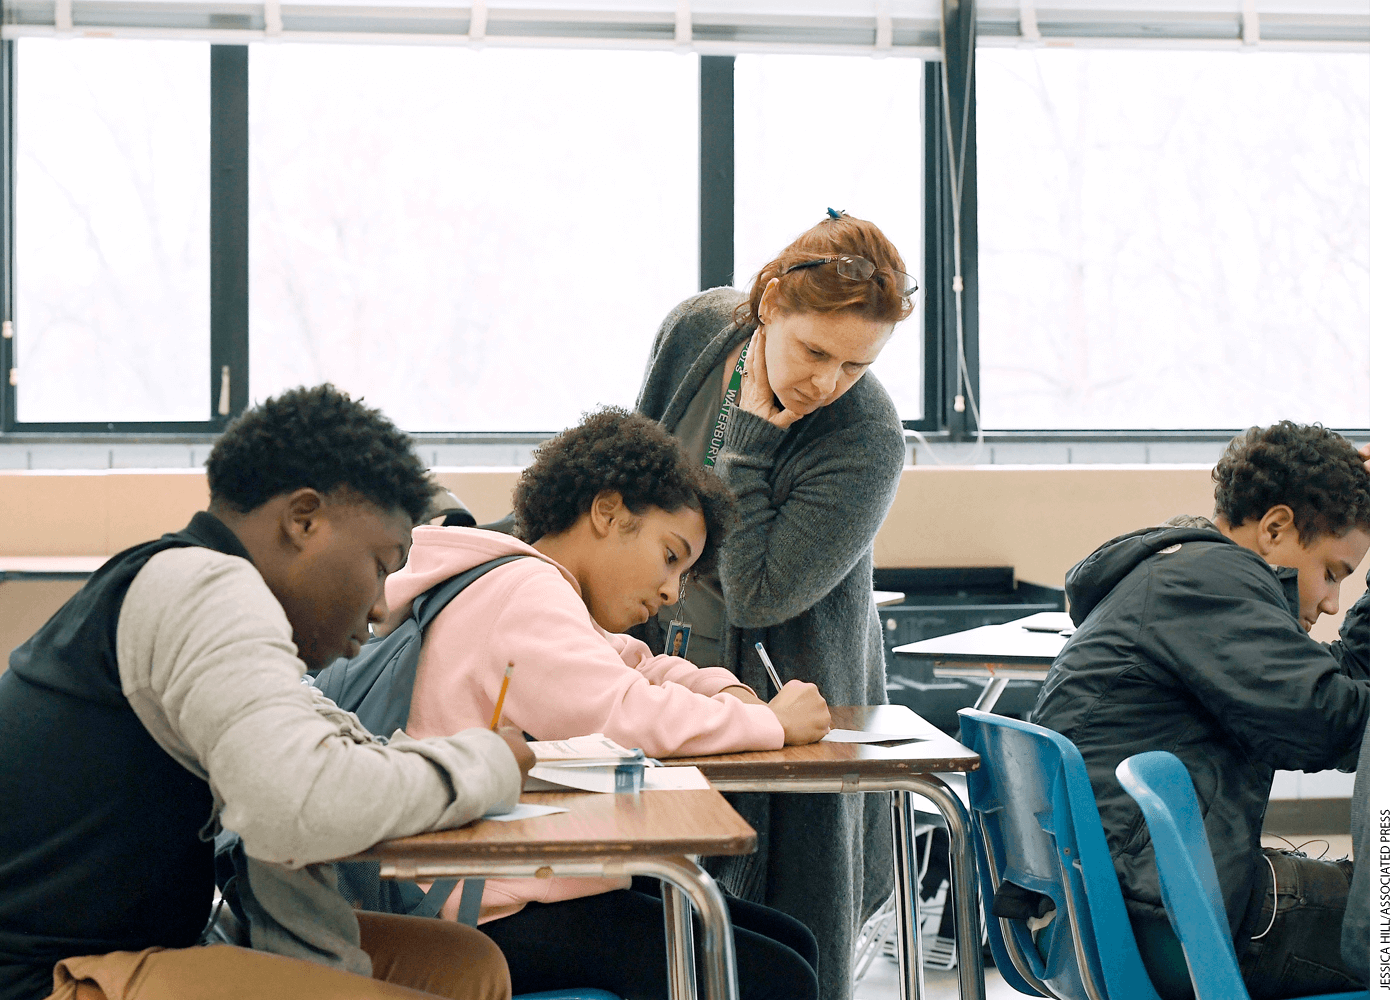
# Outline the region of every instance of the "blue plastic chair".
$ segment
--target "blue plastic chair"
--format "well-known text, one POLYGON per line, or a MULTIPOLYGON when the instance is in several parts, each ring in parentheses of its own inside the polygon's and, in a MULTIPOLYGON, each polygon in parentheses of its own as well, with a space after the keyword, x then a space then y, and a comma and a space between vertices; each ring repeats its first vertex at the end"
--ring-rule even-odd
POLYGON ((963 708, 960 715, 960 742, 980 754, 980 767, 966 775, 989 943, 1002 978, 1023 994, 1055 996, 1064 1000, 1160 1000, 1142 963, 1107 846, 1089 779, 1080 752, 1064 737, 1048 729, 998 715, 963 708), (1040 947, 1023 920, 995 917, 992 908, 995 893, 1005 881, 1050 897, 1055 908, 1051 924, 1039 931, 1040 947))
POLYGON ((592 989, 581 989, 577 990, 559 990, 515 995, 513 1000, 622 1000, 617 995, 607 991, 592 989))
MULTIPOLYGON (((1152 840, 1164 903, 1173 930, 1181 943, 1196 995, 1213 1000, 1250 1000, 1241 977, 1216 872, 1190 774, 1178 758, 1165 751, 1151 751, 1123 760, 1116 769, 1118 780, 1143 810, 1152 840)), ((1366 991, 1317 995, 1313 1000, 1345 1000, 1369 996, 1366 991)))

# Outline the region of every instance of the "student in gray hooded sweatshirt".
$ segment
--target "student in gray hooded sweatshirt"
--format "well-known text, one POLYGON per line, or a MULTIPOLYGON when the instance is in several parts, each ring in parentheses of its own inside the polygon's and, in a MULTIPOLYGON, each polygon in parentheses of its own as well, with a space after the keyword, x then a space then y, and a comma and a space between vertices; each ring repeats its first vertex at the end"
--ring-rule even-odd
POLYGON ((1164 1000, 1194 996, 1181 950, 1165 916, 1150 838, 1141 813, 1114 775, 1119 762, 1137 753, 1160 749, 1177 755, 1192 775, 1245 985, 1254 1000, 1267 1000, 1362 988, 1341 959, 1341 928, 1352 871, 1351 862, 1318 860, 1260 846, 1263 819, 1275 770, 1355 768, 1369 709, 1369 650, 1360 649, 1370 602, 1361 603, 1330 649, 1307 636, 1320 614, 1337 614, 1340 582, 1357 568, 1369 548, 1369 461, 1337 433, 1284 421, 1266 429, 1252 428, 1231 441, 1215 470, 1216 508, 1213 519, 1188 516, 1112 539, 1069 571, 1065 584, 1076 631, 1056 659, 1029 721, 1065 734, 1083 755, 1144 964, 1164 1000))
POLYGON ((383 746, 300 677, 358 649, 371 623, 384 618, 384 579, 405 562, 412 525, 426 512, 433 488, 408 439, 381 415, 328 386, 290 391, 239 417, 214 447, 207 464, 212 502, 182 530, 127 550, 108 561, 11 659, 0 687, 0 1000, 69 999, 292 997, 304 998, 509 997, 509 976, 499 950, 478 931, 442 921, 354 912, 336 891, 335 877, 317 862, 350 855, 386 838, 459 825, 516 800, 532 756, 518 734, 472 730, 419 742, 399 734, 383 746), (294 904, 278 954, 224 945, 199 947, 214 891, 213 837, 221 827, 241 834, 251 865, 294 904))

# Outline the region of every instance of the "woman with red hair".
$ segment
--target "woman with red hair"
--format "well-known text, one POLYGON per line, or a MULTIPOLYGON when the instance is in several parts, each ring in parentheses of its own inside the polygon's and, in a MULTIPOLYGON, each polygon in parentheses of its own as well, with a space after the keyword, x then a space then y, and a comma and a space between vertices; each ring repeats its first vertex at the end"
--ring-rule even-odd
MULTIPOLYGON (((740 518, 711 573, 691 574, 684 598, 635 631, 657 653, 682 645, 686 657, 701 666, 724 665, 755 691, 774 691, 754 646, 763 641, 783 679, 814 682, 831 705, 866 705, 886 702, 883 647, 872 591, 873 540, 892 503, 904 460, 903 430, 895 405, 869 369, 900 322, 910 314, 915 287, 897 250, 874 224, 832 210, 761 269, 747 290, 712 288, 674 308, 654 341, 637 409, 677 435, 683 447, 712 468, 737 496, 740 518)), ((759 834, 759 852, 743 858, 710 859, 711 870, 735 895, 782 910, 809 925, 821 946, 822 1000, 850 998, 852 942, 862 922, 892 891, 888 796, 778 796, 747 794, 732 799, 759 834)))

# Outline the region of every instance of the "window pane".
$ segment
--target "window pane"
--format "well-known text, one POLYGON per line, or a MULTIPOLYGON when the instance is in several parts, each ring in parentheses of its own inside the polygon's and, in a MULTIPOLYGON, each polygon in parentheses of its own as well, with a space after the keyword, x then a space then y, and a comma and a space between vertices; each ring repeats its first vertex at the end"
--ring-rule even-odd
POLYGON ((983 49, 978 52, 978 123, 981 391, 985 425, 1000 428, 1231 428, 1288 418, 1343 427, 1369 426, 1369 293, 1368 58, 1365 54, 1284 52, 1090 51, 983 49))
MULTIPOLYGON (((900 251, 908 270, 923 287, 922 188, 922 60, 839 56, 745 55, 735 61, 735 281, 747 289, 760 268, 832 207, 875 222, 900 251)), ((924 291, 918 292, 915 313, 902 323, 872 369, 892 396, 904 420, 922 417, 923 385, 922 351, 924 291)))
POLYGON ((552 430, 575 423, 584 409, 603 401, 629 406, 635 400, 651 340, 668 311, 697 288, 697 67, 694 56, 659 53, 282 44, 252 48, 250 55, 251 393, 256 400, 293 385, 330 380, 382 409, 411 430, 552 430))
POLYGON ((17 418, 28 422, 207 420, 209 416, 209 46, 201 42, 21 39, 17 44, 15 226, 17 418))

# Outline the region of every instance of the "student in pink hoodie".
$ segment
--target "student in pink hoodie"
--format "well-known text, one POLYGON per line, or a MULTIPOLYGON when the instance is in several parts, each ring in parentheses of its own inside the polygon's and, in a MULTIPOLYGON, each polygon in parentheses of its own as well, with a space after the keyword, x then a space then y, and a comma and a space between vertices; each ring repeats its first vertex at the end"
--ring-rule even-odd
MULTIPOLYGON (((462 592, 438 616, 425 634, 407 729, 416 738, 489 725, 506 666, 514 665, 503 716, 538 739, 561 739, 598 732, 657 757, 772 749, 819 740, 830 728, 829 711, 815 685, 793 680, 767 705, 724 667, 699 668, 683 658, 652 654, 644 643, 623 633, 679 599, 685 573, 710 563, 734 514, 734 498, 713 474, 683 452, 674 438, 648 418, 609 407, 542 446, 514 492, 517 537, 473 528, 423 526, 415 529, 407 566, 389 579, 385 590, 391 611, 386 628, 405 616, 413 598, 449 577, 506 554, 529 556, 494 568, 462 592)), ((667 995, 662 909, 655 881, 621 879, 496 879, 484 886, 480 926, 505 952, 516 993, 585 986, 612 990, 633 1000, 663 1000, 667 995)), ((817 942, 802 923, 773 909, 730 897, 741 992, 746 1000, 817 997, 817 942)), ((442 913, 455 918, 456 893, 442 913)))

